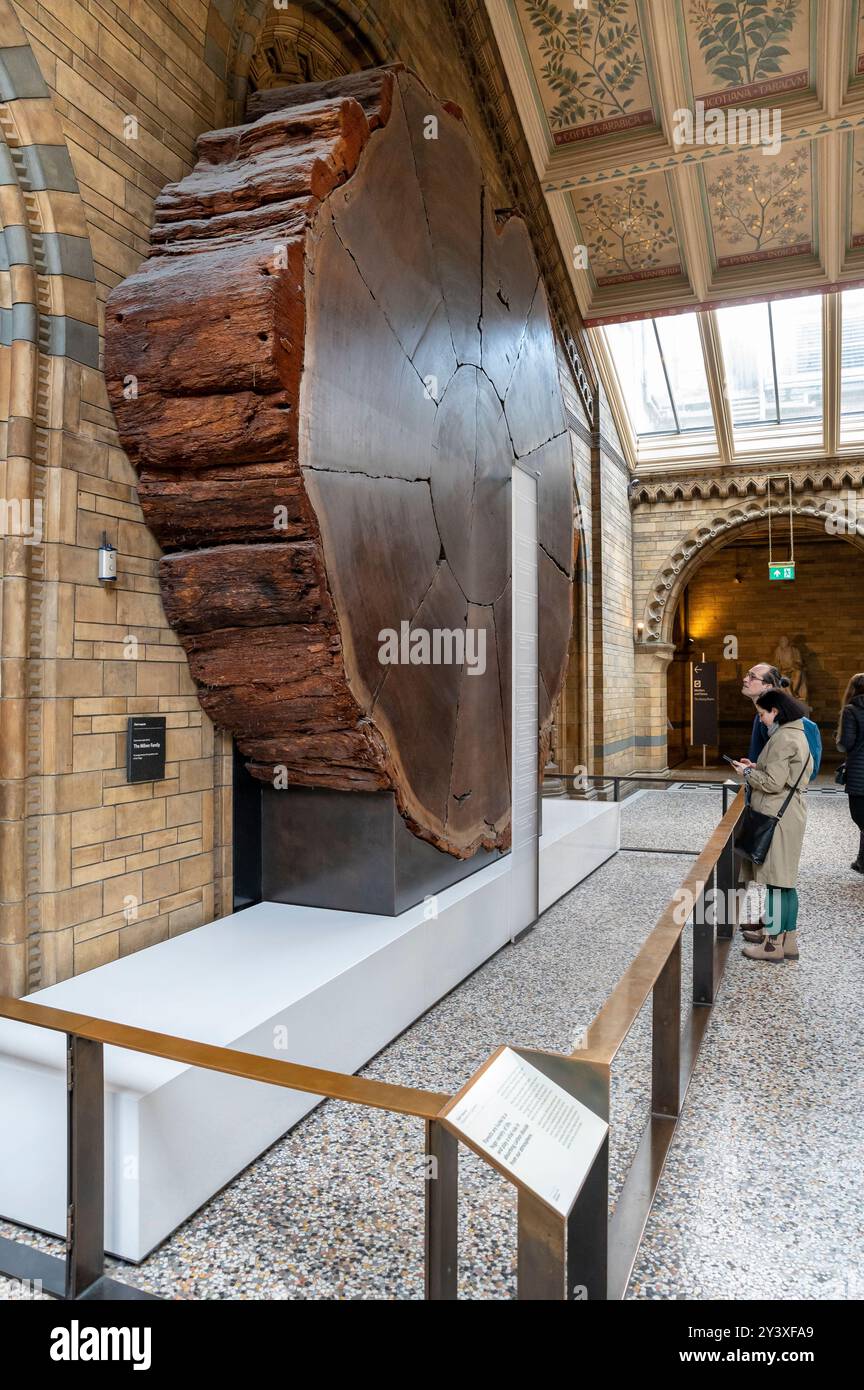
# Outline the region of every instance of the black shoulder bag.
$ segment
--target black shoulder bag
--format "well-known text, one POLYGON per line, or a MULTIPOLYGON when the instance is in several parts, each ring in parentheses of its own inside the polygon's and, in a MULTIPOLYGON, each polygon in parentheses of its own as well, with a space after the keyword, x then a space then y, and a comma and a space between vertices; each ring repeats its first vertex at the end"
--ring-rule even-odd
POLYGON ((751 787, 747 785, 745 795, 745 807, 735 834, 735 853, 757 865, 763 864, 769 852, 774 833, 780 820, 784 815, 805 772, 812 761, 808 746, 808 757, 794 785, 790 790, 778 814, 773 816, 754 810, 751 805, 751 787))

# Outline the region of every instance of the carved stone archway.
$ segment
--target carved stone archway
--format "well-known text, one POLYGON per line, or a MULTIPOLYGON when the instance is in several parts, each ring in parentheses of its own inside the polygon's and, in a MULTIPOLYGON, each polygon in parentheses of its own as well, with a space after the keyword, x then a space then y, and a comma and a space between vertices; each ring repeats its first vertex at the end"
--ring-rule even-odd
MULTIPOLYGON (((674 656, 673 623, 679 600, 696 573, 708 560, 749 530, 764 527, 770 516, 766 498, 751 500, 716 514, 681 538, 655 575, 642 614, 642 636, 635 646, 637 765, 641 770, 662 771, 667 767, 667 673, 674 656)), ((833 533, 864 551, 864 521, 852 519, 852 529, 838 527, 840 504, 836 498, 816 499, 805 496, 793 502, 792 514, 806 530, 832 534, 825 524, 834 520, 833 533)))
POLYGON ((251 93, 280 85, 327 80, 394 61, 398 57, 386 30, 377 17, 372 0, 281 0, 277 7, 272 0, 237 0, 228 56, 229 89, 226 122, 241 123, 245 117, 246 101, 251 93))
MULTIPOLYGON (((643 630, 642 643, 648 647, 659 644, 668 645, 672 640, 672 625, 678 600, 695 573, 711 554, 724 547, 740 530, 767 522, 770 515, 766 498, 747 502, 718 513, 708 521, 694 528, 682 538, 656 573, 642 615, 643 630)), ((803 498, 792 503, 792 514, 810 529, 826 529, 826 523, 838 516, 836 499, 803 498)), ((864 550, 864 522, 858 520, 856 531, 843 537, 864 550)), ((778 511, 775 506, 771 514, 776 518, 778 511)))

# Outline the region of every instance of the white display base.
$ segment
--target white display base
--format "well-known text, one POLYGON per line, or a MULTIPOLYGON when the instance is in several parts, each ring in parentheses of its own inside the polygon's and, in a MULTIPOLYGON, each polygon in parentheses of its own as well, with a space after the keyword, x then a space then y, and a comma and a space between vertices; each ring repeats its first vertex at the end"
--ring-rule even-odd
POLYGON ((542 802, 542 831, 540 842, 539 904, 541 913, 620 849, 620 805, 616 803, 573 800, 563 798, 544 798, 542 802))
MULTIPOLYGON (((509 857, 438 894, 436 918, 424 916, 424 903, 395 918, 264 903, 28 996, 37 1003, 273 1057, 275 1036, 286 1045, 274 1055, 309 1065, 352 1073, 511 938, 509 857)), ((318 1098, 106 1046, 106 1245, 110 1252, 136 1262, 317 1104, 318 1098)), ((66 1140, 65 1038, 37 1028, 0 1019, 0 1214, 23 1225, 59 1234, 65 1230, 66 1140)), ((541 893, 548 904, 596 867, 603 843, 606 858, 617 846, 617 808, 565 801, 544 804, 545 833, 541 841, 541 893)))

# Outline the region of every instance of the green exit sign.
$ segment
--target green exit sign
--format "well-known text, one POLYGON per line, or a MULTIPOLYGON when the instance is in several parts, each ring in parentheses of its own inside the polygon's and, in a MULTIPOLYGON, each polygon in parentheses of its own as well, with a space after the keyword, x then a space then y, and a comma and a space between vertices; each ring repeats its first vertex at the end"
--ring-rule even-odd
POLYGON ((769 580, 795 580, 795 562, 790 562, 783 564, 769 563, 769 580))

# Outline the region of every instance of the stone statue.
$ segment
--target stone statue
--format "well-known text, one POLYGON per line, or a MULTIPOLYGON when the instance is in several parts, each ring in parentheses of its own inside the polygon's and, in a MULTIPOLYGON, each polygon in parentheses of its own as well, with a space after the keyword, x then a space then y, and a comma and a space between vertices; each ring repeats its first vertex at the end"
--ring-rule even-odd
POLYGON ((790 693, 804 704, 808 704, 808 688, 806 671, 800 649, 792 644, 788 636, 784 635, 780 639, 774 654, 774 664, 781 674, 790 680, 790 693))

